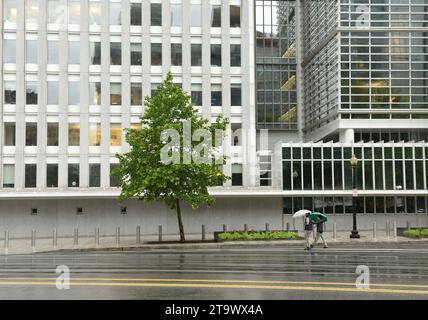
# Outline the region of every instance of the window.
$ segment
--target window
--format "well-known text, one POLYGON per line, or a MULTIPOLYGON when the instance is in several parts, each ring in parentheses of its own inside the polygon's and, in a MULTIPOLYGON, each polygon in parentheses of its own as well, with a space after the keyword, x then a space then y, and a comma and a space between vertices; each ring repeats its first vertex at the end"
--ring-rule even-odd
POLYGON ((194 106, 202 106, 202 85, 200 84, 192 84, 191 87, 191 101, 194 106))
POLYGON ((221 67, 222 63, 221 58, 222 60, 221 51, 221 44, 211 44, 211 66, 217 67, 221 67))
POLYGON ((4 42, 4 63, 9 63, 13 64, 16 63, 16 40, 12 39, 5 39, 4 42))
POLYGON ((113 42, 111 43, 110 44, 110 64, 113 65, 121 65, 122 63, 122 56, 121 43, 119 42, 113 42))
POLYGON ((152 43, 151 46, 151 65, 154 66, 158 66, 162 65, 162 44, 160 43, 152 43))
POLYGON ((59 142, 59 124, 57 123, 47 123, 47 146, 58 146, 59 142))
POLYGON ((110 86, 110 105, 121 105, 122 103, 122 98, 121 91, 122 87, 121 83, 111 83, 110 86))
POLYGON ((89 126, 89 145, 92 146, 100 146, 101 144, 101 124, 99 123, 90 123, 89 126))
POLYGON ((238 5, 230 5, 230 27, 235 27, 239 28, 240 26, 240 6, 238 5))
POLYGON ((112 174, 114 169, 119 166, 117 165, 119 164, 110 164, 110 187, 118 187, 118 181, 114 178, 112 174))
POLYGON ((100 164, 89 164, 89 187, 93 188, 96 187, 100 187, 100 174, 101 168, 100 164))
POLYGON ((26 139, 26 146, 37 146, 37 123, 26 123, 26 133, 25 131, 26 139))
POLYGON ((102 9, 101 8, 101 2, 90 1, 89 4, 89 24, 92 25, 101 25, 102 21, 101 14, 102 9))
POLYGON ((131 26, 141 26, 142 24, 142 7, 141 3, 131 3, 130 6, 130 14, 131 26))
POLYGON ((182 46, 183 45, 174 43, 172 44, 171 45, 171 65, 174 66, 181 66, 182 64, 182 46))
POLYGON ((212 84, 211 87, 211 106, 222 106, 222 85, 220 84, 212 84))
POLYGON ((143 104, 142 89, 142 83, 131 83, 131 105, 141 106, 143 104))
POLYGON ((16 104, 16 82, 14 81, 5 81, 4 84, 4 103, 7 104, 12 104, 12 105, 16 104))
POLYGON ((48 41, 48 64, 59 64, 59 52, 58 41, 48 41))
POLYGON ((37 169, 37 165, 35 164, 25 164, 25 188, 36 188, 37 169))
POLYGON ((243 185, 243 181, 242 172, 243 171, 242 164, 232 164, 232 186, 241 186, 243 185))
POLYGON ((4 164, 3 169, 3 188, 14 188, 15 186, 15 165, 13 164, 4 164))
POLYGON ((171 3, 171 27, 181 27, 182 21, 182 16, 181 11, 182 7, 181 4, 177 3, 173 3, 172 5, 171 3))
POLYGON ((101 83, 99 82, 90 82, 89 85, 89 96, 90 94, 89 100, 90 98, 89 103, 91 105, 101 105, 101 83))
POLYGON ((100 65, 101 63, 101 43, 99 42, 90 42, 90 63, 93 65, 100 65))
POLYGON ((16 144, 16 124, 11 122, 5 122, 4 125, 4 145, 7 146, 15 146, 16 144))
POLYGON ((37 40, 27 40, 26 43, 26 63, 29 64, 37 64, 38 62, 38 47, 37 40))
POLYGON ((202 25, 202 19, 201 4, 191 4, 191 15, 190 13, 191 21, 191 27, 201 27, 202 25))
POLYGON ((211 8, 211 27, 213 27, 217 28, 221 27, 221 5, 212 5, 211 8))
POLYGON ((80 64, 80 42, 78 41, 71 41, 69 42, 68 59, 68 63, 71 64, 80 64))
POLYGON ((191 44, 191 66, 202 66, 202 45, 200 44, 191 44))
POLYGON ((71 146, 79 146, 80 144, 80 124, 78 123, 69 123, 68 130, 68 145, 71 146))
POLYGON ((71 24, 80 24, 80 18, 81 20, 80 13, 81 13, 80 0, 71 0, 69 1, 69 5, 68 14, 69 12, 68 23, 71 24))
POLYGON ((120 123, 111 123, 110 126, 110 146, 121 146, 122 142, 122 128, 120 123))
POLYGON ((232 67, 241 67, 241 45, 237 44, 232 44, 230 48, 230 63, 232 67))
POLYGON ((140 66, 142 65, 142 44, 140 43, 131 43, 131 65, 135 65, 140 66))
POLYGON ((162 26, 162 4, 160 3, 155 3, 151 4, 151 26, 162 26))
POLYGON ((80 82, 72 81, 68 83, 68 104, 71 105, 79 105, 80 103, 80 82))
POLYGON ((38 91, 37 82, 29 81, 27 82, 26 83, 26 104, 29 105, 34 105, 38 104, 38 91))
POLYGON ((58 105, 59 103, 59 82, 57 81, 48 81, 47 84, 47 104, 50 105, 58 105))
POLYGON ((54 188, 58 187, 58 164, 47 164, 46 184, 47 188, 54 188))
POLYGON ((48 23, 52 23, 51 24, 60 22, 59 21, 59 16, 62 10, 60 6, 60 4, 59 0, 48 0, 47 6, 48 8, 48 23))
POLYGON ((68 187, 79 187, 79 164, 68 164, 68 187))
POLYGON ((121 3, 119 2, 110 2, 110 26, 115 25, 121 25, 121 3))
POLYGON ((231 87, 231 106, 241 106, 242 104, 241 99, 242 101, 241 88, 241 84, 232 84, 231 87))
POLYGON ((25 15, 26 23, 36 23, 38 22, 39 14, 39 0, 26 0, 25 3, 25 15))
POLYGON ((4 7, 5 13, 5 18, 7 22, 14 23, 16 22, 17 14, 17 0, 6 0, 5 3, 5 9, 4 7))

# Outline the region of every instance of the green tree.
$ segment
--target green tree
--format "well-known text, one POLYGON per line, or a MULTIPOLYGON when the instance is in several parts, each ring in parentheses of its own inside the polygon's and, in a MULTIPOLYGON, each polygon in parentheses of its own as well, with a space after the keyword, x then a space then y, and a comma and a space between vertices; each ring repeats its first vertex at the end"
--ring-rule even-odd
POLYGON ((112 172, 121 189, 120 202, 133 197, 146 202, 163 202, 170 208, 176 211, 181 241, 185 241, 185 235, 181 210, 181 202, 188 202, 194 210, 204 203, 210 206, 214 203, 215 199, 209 195, 208 187, 217 186, 230 179, 222 173, 221 167, 227 159, 222 155, 216 158, 216 149, 211 140, 223 140, 228 120, 218 116, 215 123, 200 117, 191 103, 190 96, 172 82, 173 78, 170 72, 165 81, 159 85, 153 96, 145 98, 145 112, 141 119, 142 129, 127 129, 126 140, 130 146, 130 152, 123 154, 118 154, 119 166, 112 172), (189 124, 191 138, 195 133, 199 137, 198 132, 207 132, 211 139, 200 138, 198 142, 190 140, 190 144, 186 144, 184 137, 190 133, 184 127, 185 123, 189 124), (168 163, 163 160, 161 155, 166 149, 174 162, 168 163), (172 136, 165 135, 166 130, 179 133, 178 141, 172 136), (202 163, 192 160, 200 156, 210 160, 202 163))

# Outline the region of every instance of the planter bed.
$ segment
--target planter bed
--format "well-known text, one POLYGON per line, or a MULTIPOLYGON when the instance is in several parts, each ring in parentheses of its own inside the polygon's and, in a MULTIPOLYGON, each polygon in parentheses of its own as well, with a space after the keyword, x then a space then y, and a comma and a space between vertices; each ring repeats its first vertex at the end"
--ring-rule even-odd
POLYGON ((218 242, 231 241, 264 241, 287 240, 302 240, 303 238, 299 236, 298 231, 232 231, 228 232, 214 232, 214 240, 218 242))
POLYGON ((416 238, 420 239, 424 238, 428 238, 428 229, 411 228, 413 229, 407 229, 402 232, 402 235, 405 237, 412 238, 416 238))

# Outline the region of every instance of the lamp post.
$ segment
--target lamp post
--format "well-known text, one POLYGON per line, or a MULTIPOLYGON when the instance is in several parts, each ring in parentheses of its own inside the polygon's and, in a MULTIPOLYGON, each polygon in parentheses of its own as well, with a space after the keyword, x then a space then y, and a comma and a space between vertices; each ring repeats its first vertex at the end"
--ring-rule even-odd
POLYGON ((358 195, 356 185, 356 168, 358 164, 358 158, 357 158, 354 153, 350 161, 350 162, 352 169, 352 175, 353 195, 353 201, 352 199, 353 207, 353 228, 350 237, 352 239, 359 239, 360 237, 357 228, 356 206, 356 199, 358 195))

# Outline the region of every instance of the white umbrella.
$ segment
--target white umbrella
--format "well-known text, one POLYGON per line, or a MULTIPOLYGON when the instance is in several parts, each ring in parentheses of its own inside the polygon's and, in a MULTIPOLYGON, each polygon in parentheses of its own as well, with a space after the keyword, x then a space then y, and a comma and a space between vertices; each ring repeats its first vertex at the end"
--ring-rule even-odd
POLYGON ((307 213, 311 213, 311 211, 310 210, 302 209, 304 210, 300 210, 294 213, 293 218, 295 218, 304 217, 307 213))

